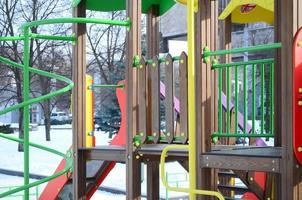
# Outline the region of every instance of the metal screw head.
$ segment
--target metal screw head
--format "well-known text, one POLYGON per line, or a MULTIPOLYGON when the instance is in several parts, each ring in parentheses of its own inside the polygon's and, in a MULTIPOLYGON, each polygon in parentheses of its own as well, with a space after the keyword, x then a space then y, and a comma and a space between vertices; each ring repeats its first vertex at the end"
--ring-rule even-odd
POLYGON ((185 133, 181 133, 181 136, 184 137, 185 135, 185 133))
POLYGON ((156 63, 152 63, 152 67, 156 67, 156 63))
POLYGON ((169 137, 171 135, 170 132, 167 132, 166 136, 167 135, 169 137))
POLYGON ((302 101, 298 101, 298 106, 302 106, 302 101))
POLYGON ((137 161, 140 157, 139 155, 136 155, 136 156, 137 161))
POLYGON ((253 177, 250 177, 250 181, 253 181, 254 180, 253 177))
POLYGON ((272 171, 275 171, 275 168, 272 168, 272 171))
POLYGON ((153 134, 154 138, 157 134, 155 131, 153 134))
POLYGON ((180 61, 181 64, 184 64, 184 60, 182 58, 180 61))
POLYGON ((302 41, 299 41, 297 44, 298 47, 302 47, 302 41))
POLYGON ((169 61, 165 61, 167 62, 164 64, 169 65, 169 61))
POLYGON ((300 154, 302 151, 302 147, 300 147, 302 146, 298 147, 298 149, 297 149, 300 154))
POLYGON ((302 93, 302 88, 299 88, 298 91, 300 93, 302 93))
POLYGON ((140 65, 139 68, 142 69, 143 67, 143 65, 140 65))
POLYGON ((142 132, 141 131, 140 136, 144 136, 144 132, 142 132))

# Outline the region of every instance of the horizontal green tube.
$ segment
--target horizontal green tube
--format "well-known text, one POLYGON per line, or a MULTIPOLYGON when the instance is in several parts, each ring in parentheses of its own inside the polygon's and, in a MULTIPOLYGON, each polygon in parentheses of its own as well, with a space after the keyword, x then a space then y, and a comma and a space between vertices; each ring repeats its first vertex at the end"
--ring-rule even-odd
MULTIPOLYGON (((49 94, 32 99, 28 101, 24 102, 21 103, 8 108, 0 111, 0 115, 2 115, 12 111, 23 107, 29 105, 36 103, 38 103, 59 95, 69 91, 73 88, 74 84, 71 80, 62 76, 48 72, 44 71, 34 68, 30 67, 29 70, 33 73, 51 78, 53 78, 66 83, 68 84, 67 86, 61 89, 49 94)), ((0 62, 2 62, 13 66, 20 69, 23 69, 23 65, 10 60, 0 56, 0 62)))
POLYGON ((12 37, 0 37, 0 41, 17 41, 24 40, 24 36, 16 36, 12 37))
POLYGON ((245 137, 260 138, 258 137, 273 138, 274 136, 274 134, 247 134, 231 133, 220 133, 216 132, 212 134, 212 138, 215 137, 245 137))
POLYGON ((55 19, 48 19, 30 22, 26 23, 22 26, 23 28, 28 27, 34 27, 42 25, 57 24, 75 23, 79 23, 86 24, 86 23, 95 24, 112 25, 130 27, 131 25, 131 24, 130 20, 124 21, 116 20, 112 20, 93 18, 59 18, 55 19))
MULTIPOLYGON (((137 142, 140 143, 141 141, 142 136, 138 135, 135 135, 133 139, 135 141, 133 142, 137 142)), ((174 136, 173 141, 182 141, 183 137, 181 136, 174 136)), ((162 142, 167 142, 167 136, 160 136, 159 141, 162 142)), ((153 142, 154 136, 147 136, 147 142, 153 142)))
POLYGON ((68 41, 75 42, 76 40, 75 36, 55 36, 47 35, 33 34, 34 33, 30 34, 30 37, 36 39, 52 40, 64 41, 68 41))
POLYGON ((100 88, 123 88, 126 86, 124 84, 121 84, 117 85, 93 85, 89 87, 89 89, 100 88))
MULTIPOLYGON (((56 178, 69 172, 72 168, 72 154, 70 153, 67 154, 69 155, 65 155, 65 154, 55 150, 38 144, 32 143, 30 141, 29 145, 33 147, 38 148, 45 151, 55 154, 62 157, 66 159, 66 164, 63 170, 53 175, 35 182, 16 188, 0 194, 0 198, 2 198, 30 188, 40 185, 56 178)), ((23 143, 24 141, 21 139, 10 136, 0 133, 0 137, 5 139, 17 142, 23 143)))
POLYGON ((215 56, 220 56, 224 55, 240 53, 249 52, 261 51, 268 50, 277 49, 282 47, 282 44, 280 43, 273 43, 271 44, 261 45, 248 47, 242 48, 236 48, 228 50, 209 51, 205 51, 204 53, 204 57, 215 56))
POLYGON ((268 59, 256 60, 247 61, 232 63, 218 64, 214 64, 212 65, 212 69, 225 68, 229 67, 242 66, 252 65, 263 64, 270 64, 274 62, 274 61, 273 57, 272 59, 268 59))
MULTIPOLYGON (((172 58, 173 61, 177 61, 181 60, 181 57, 180 56, 176 56, 172 58)), ((159 58, 159 63, 165 63, 166 62, 166 58, 162 57, 163 58, 159 58)), ((155 60, 150 59, 146 60, 146 63, 148 64, 152 64, 155 62, 153 61, 155 60)))

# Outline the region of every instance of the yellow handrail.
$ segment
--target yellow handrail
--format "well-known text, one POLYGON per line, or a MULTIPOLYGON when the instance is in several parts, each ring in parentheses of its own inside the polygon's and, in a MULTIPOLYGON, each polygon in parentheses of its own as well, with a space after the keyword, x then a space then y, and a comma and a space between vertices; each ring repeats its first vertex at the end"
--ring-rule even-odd
POLYGON ((163 183, 167 189, 172 191, 179 192, 189 193, 190 200, 196 200, 196 194, 212 196, 216 197, 220 200, 224 200, 224 197, 220 193, 215 191, 201 190, 196 190, 196 134, 196 120, 195 83, 195 32, 194 11, 198 10, 198 1, 194 0, 177 0, 178 2, 187 4, 188 35, 188 117, 189 145, 171 145, 164 148, 161 157, 161 161, 160 165, 161 169, 161 178, 163 183), (166 180, 165 173, 165 159, 168 151, 173 149, 178 150, 188 150, 189 152, 188 158, 189 162, 189 188, 178 188, 169 186, 166 180))

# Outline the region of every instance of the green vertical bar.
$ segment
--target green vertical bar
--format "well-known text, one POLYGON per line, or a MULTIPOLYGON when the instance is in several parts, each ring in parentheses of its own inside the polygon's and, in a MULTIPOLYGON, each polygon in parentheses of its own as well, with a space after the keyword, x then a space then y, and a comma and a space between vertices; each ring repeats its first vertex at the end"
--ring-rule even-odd
POLYGON ((226 78, 227 84, 226 82, 227 86, 226 90, 227 96, 227 123, 226 121, 227 125, 227 129, 226 132, 229 133, 230 133, 230 68, 227 68, 227 72, 225 73, 227 73, 226 78))
MULTIPOLYGON (((25 106, 24 106, 23 110, 24 122, 23 120, 24 136, 24 185, 28 185, 29 183, 29 125, 30 121, 29 114, 29 105, 25 106)), ((29 28, 25 27, 23 31, 24 31, 24 57, 23 82, 23 101, 28 101, 29 99, 29 88, 30 90, 29 81, 29 48, 30 44, 29 35, 29 28)), ((24 200, 29 200, 29 189, 25 189, 24 192, 24 200)))
POLYGON ((239 133, 238 132, 238 66, 235 66, 235 134, 239 133))
POLYGON ((253 134, 257 133, 255 131, 255 121, 256 119, 255 118, 256 108, 255 101, 256 103, 255 98, 255 91, 256 93, 255 81, 256 77, 255 76, 255 66, 253 63, 252 68, 252 132, 253 134))
POLYGON ((223 85, 222 79, 223 73, 223 69, 221 69, 223 68, 219 69, 219 104, 218 102, 219 110, 219 128, 218 126, 219 130, 218 129, 219 133, 222 133, 222 128, 223 124, 222 119, 223 112, 222 107, 223 109, 222 104, 222 83, 223 85))
POLYGON ((270 107, 271 105, 270 112, 270 132, 271 130, 270 134, 274 134, 274 63, 271 63, 270 66, 270 91, 271 89, 270 93, 271 97, 270 95, 270 107))
POLYGON ((261 134, 264 134, 264 91, 265 87, 264 82, 265 77, 264 73, 264 69, 265 65, 263 64, 261 64, 261 134))
POLYGON ((246 81, 247 77, 246 78, 247 73, 246 68, 248 66, 244 65, 244 74, 243 79, 244 95, 244 133, 247 133, 247 125, 246 127, 247 119, 247 102, 246 104, 247 98, 247 85, 246 81))

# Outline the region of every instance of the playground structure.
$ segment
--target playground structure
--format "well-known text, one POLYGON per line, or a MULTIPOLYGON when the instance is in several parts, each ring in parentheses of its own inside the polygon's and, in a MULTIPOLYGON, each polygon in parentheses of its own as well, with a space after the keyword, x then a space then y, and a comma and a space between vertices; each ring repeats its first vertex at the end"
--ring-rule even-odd
POLYGON ((126 162, 126 199, 141 199, 141 163, 147 164, 147 199, 159 199, 159 184, 160 178, 168 190, 188 193, 190 199, 235 198, 233 193, 244 190, 243 199, 302 199, 301 189, 302 185, 302 144, 300 132, 301 127, 298 120, 301 113, 301 65, 302 31, 297 29, 302 25, 302 15, 299 11, 300 6, 299 0, 262 0, 232 0, 220 18, 225 23, 218 23, 218 1, 212 0, 179 1, 187 6, 188 36, 188 52, 175 57, 169 55, 159 59, 159 18, 176 3, 172 0, 153 1, 139 0, 116 0, 113 4, 106 1, 83 0, 74 2, 74 18, 51 19, 23 24, 23 35, 18 37, 0 38, 1 41, 24 40, 24 64, 19 64, 2 57, 0 61, 23 70, 23 86, 24 103, 0 111, 3 114, 19 108, 24 108, 24 141, 1 134, 2 138, 24 143, 24 186, 12 189, 0 194, 0 198, 22 191, 25 199, 29 199, 29 189, 42 183, 49 182, 39 199, 55 199, 71 192, 74 199, 89 199, 97 189, 117 162, 126 162), (95 86, 116 88, 122 115, 122 119, 120 131, 109 146, 95 146, 94 142, 92 122, 93 106, 91 86, 93 82, 86 74, 86 53, 85 36, 87 23, 123 26, 127 29, 126 80, 114 86, 95 86), (29 105, 57 96, 73 88, 73 147, 66 155, 55 150, 30 142, 29 133, 29 105), (28 50, 30 38, 52 40, 74 41, 73 80, 33 68, 29 64, 28 50), (239 23, 263 21, 274 25, 276 43, 236 49, 231 49, 231 21, 239 23), (54 175, 33 183, 29 183, 29 145, 64 157, 54 175), (29 97, 29 72, 66 82, 68 86, 53 93, 34 99, 29 97), (189 173, 189 188, 170 187, 165 176, 165 164, 169 161, 178 161, 189 173), (30 27, 59 23, 74 23, 75 36, 55 36, 31 34, 30 27), (86 18, 86 10, 107 11, 126 10, 127 16, 126 21, 117 21, 86 18), (245 52, 273 52, 274 57, 232 63, 231 55, 245 52), (141 13, 147 13, 147 58, 141 57, 141 13), (256 115, 256 73, 260 73, 260 120, 256 115), (165 127, 162 131, 160 117, 160 101, 165 101, 165 127), (249 138, 249 145, 239 147, 234 145, 234 138, 249 138), (241 188, 229 183, 233 177, 240 178, 247 188, 241 188), (179 93, 175 92, 176 79, 174 69, 179 69, 179 93), (274 146, 267 147, 262 138, 274 138, 274 146), (223 39, 220 45, 222 50, 218 50, 218 27, 221 31, 220 35, 223 39), (239 78, 243 85, 243 97, 238 92, 239 78), (246 103, 248 90, 252 93, 251 98, 252 106, 246 103), (164 81, 161 81, 161 72, 160 68, 164 68, 164 81), (256 130, 256 121, 260 121, 260 130, 256 130), (269 98, 269 105, 265 105, 265 98, 269 98), (247 71, 251 71, 252 77, 247 77, 247 71), (243 112, 238 111, 242 102, 243 112), (253 116, 247 116, 250 109, 253 116), (240 18, 240 12, 246 18, 240 18), (96 169, 91 172, 91 165, 96 169), (265 78, 265 73, 270 75, 265 78))

